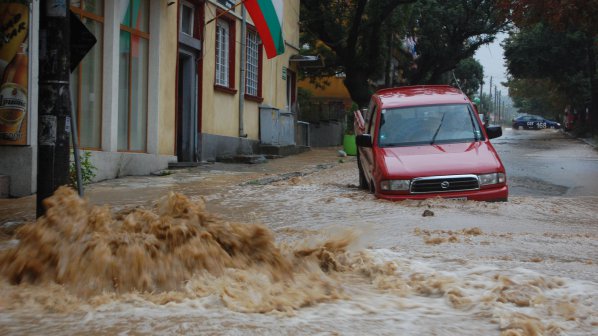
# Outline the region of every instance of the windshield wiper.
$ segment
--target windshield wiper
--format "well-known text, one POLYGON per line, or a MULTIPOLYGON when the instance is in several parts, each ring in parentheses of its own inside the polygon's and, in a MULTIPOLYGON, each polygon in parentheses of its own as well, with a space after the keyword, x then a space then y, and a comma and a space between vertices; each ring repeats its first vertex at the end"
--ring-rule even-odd
POLYGON ((430 145, 433 145, 441 127, 442 127, 443 122, 446 112, 443 112, 442 119, 441 117, 440 123, 436 131, 435 132, 433 137, 430 143, 430 145))

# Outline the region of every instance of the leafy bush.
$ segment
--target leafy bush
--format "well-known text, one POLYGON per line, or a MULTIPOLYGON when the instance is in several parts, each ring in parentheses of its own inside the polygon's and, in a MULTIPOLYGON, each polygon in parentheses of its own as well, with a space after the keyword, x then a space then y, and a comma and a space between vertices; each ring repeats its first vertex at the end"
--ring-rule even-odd
MULTIPOLYGON (((96 176, 95 172, 97 169, 91 161, 91 152, 81 152, 80 158, 81 164, 81 172, 82 182, 84 186, 92 182, 93 178, 96 176)), ((77 177, 76 164, 73 159, 70 164, 69 174, 70 180, 70 185, 76 188, 77 184, 77 177)), ((74 154, 71 152, 72 156, 74 154)))

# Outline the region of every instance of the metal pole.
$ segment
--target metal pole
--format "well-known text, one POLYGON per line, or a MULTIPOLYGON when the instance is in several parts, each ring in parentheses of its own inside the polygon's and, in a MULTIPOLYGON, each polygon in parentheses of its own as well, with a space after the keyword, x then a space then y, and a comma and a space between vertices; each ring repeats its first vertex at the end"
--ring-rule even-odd
POLYGON ((38 163, 36 209, 36 214, 39 218, 44 212, 42 201, 53 194, 59 186, 68 184, 69 168, 70 103, 69 87, 70 63, 70 43, 69 0, 40 0, 40 9, 39 67, 38 142, 38 163))
POLYGON ((78 132, 76 119, 76 115, 72 109, 71 110, 70 116, 70 121, 72 133, 71 139, 72 139, 73 150, 73 154, 76 167, 77 187, 79 196, 83 198, 84 194, 82 179, 81 167, 79 151, 78 140, 78 132))

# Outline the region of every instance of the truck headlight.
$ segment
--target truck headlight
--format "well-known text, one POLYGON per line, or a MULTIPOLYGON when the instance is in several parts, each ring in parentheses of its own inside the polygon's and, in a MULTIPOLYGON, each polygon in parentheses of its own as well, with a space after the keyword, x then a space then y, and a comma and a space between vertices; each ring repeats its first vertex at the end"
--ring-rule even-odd
POLYGON ((506 179, 506 177, 504 173, 493 173, 489 174, 484 174, 478 175, 479 181, 481 186, 494 184, 505 183, 506 179))
POLYGON ((409 190, 410 186, 410 180, 384 180, 386 181, 381 181, 381 190, 386 191, 402 191, 409 190))

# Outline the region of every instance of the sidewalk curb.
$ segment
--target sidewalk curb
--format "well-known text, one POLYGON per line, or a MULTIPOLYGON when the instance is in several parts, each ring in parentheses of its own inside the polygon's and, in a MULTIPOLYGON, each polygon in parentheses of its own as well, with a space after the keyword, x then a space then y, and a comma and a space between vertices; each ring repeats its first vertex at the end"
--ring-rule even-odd
POLYGON ((598 149, 598 141, 593 139, 594 138, 584 138, 578 137, 574 135, 569 132, 565 131, 563 131, 563 133, 571 138, 580 140, 588 145, 592 146, 594 149, 598 149))
POLYGON ((591 146, 595 149, 598 149, 598 143, 597 143, 591 139, 587 138, 576 138, 591 146))

